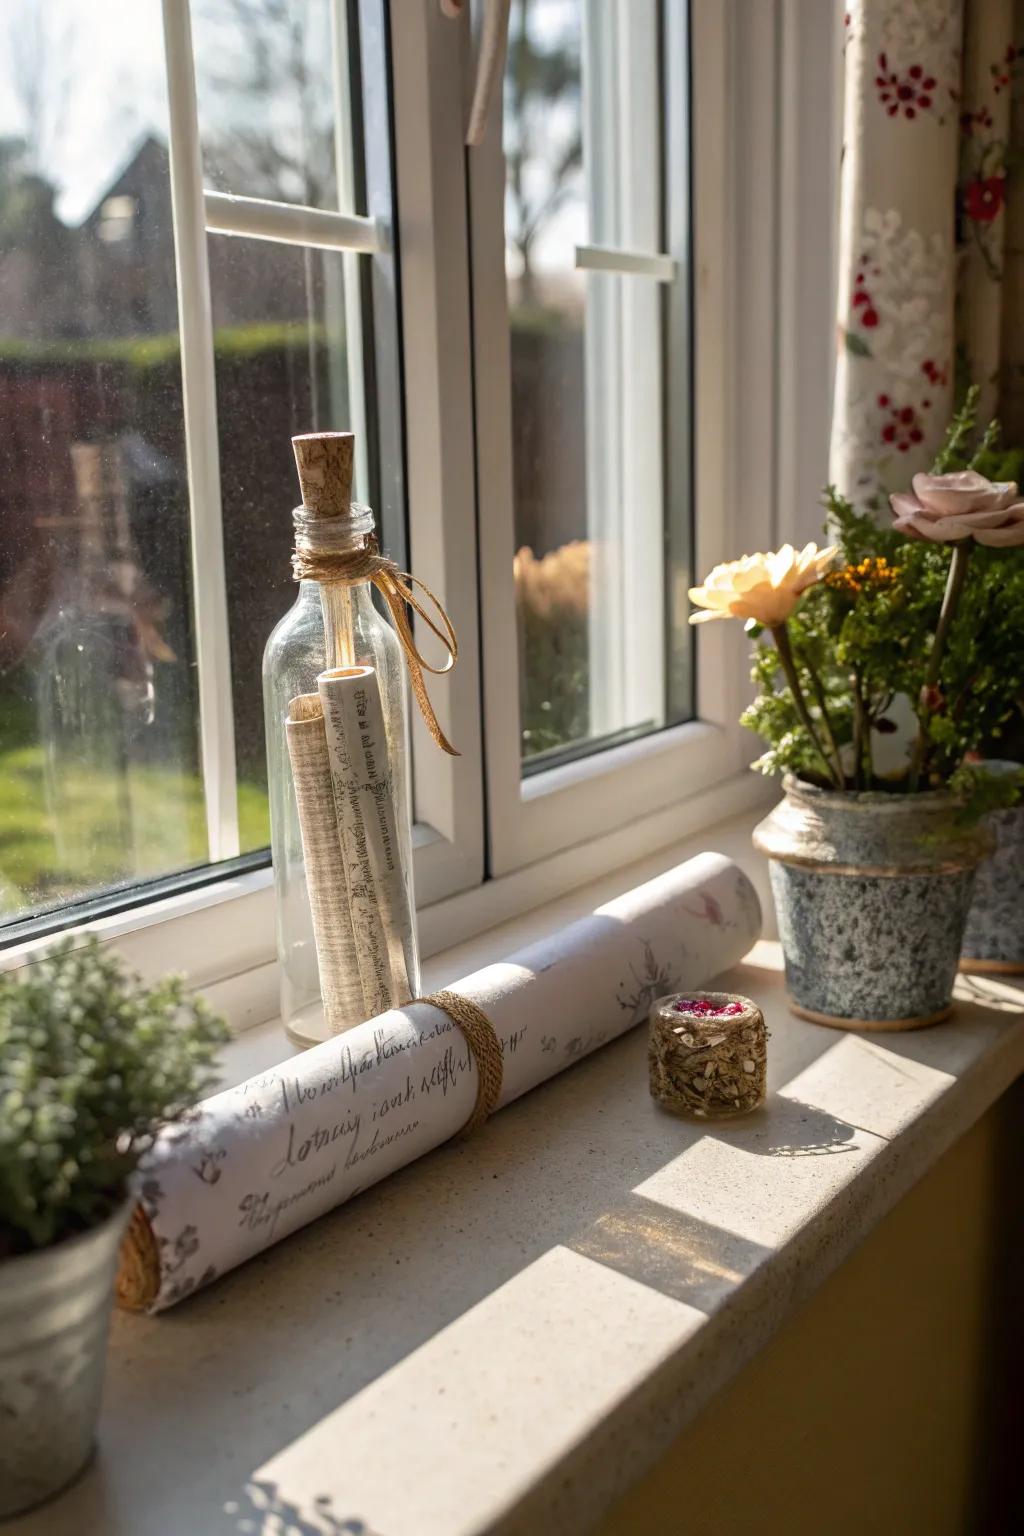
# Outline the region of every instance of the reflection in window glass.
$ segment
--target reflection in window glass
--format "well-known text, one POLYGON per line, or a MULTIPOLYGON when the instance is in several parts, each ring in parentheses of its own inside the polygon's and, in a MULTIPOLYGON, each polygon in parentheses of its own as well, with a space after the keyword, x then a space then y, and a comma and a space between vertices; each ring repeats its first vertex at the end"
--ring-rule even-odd
POLYGON ((659 0, 513 0, 504 92, 506 270, 510 321, 512 438, 522 757, 530 771, 661 727, 680 714, 667 698, 666 627, 676 602, 666 603, 666 506, 663 483, 663 296, 653 275, 588 270, 577 249, 591 245, 654 256, 662 246, 659 0))
POLYGON ((332 35, 330 0, 192 0, 192 25, 205 183, 213 190, 328 208, 338 208, 335 137, 335 83, 342 64, 333 64, 339 41, 332 35))
POLYGON ((293 542, 291 511, 298 498, 290 436, 299 432, 344 429, 350 420, 344 311, 343 255, 228 236, 208 236, 213 313, 224 536, 228 591, 241 850, 264 847, 269 839, 261 677, 262 652, 268 634, 297 596, 290 565, 293 542))
POLYGON ((195 864, 206 857, 205 818, 197 749, 197 713, 189 598, 189 529, 160 21, 156 0, 123 9, 70 0, 44 6, 13 0, 0 17, 0 560, 0 921, 89 892, 195 864), (90 69, 73 67, 88 44, 90 69))
MULTIPOLYGON (((90 0, 6 0, 0 14, 0 592, 0 925, 79 898, 203 864, 209 857, 201 763, 187 473, 170 175, 169 124, 161 0, 98 6, 90 0)), ((213 234, 208 241, 218 419, 197 424, 199 438, 217 429, 220 453, 241 849, 262 849, 268 840, 260 670, 264 638, 294 597, 289 561, 295 488, 289 434, 350 424, 343 255, 213 234)), ((338 208, 338 145, 351 156, 347 40, 331 23, 346 12, 327 0, 191 0, 205 176, 215 189, 338 208)))

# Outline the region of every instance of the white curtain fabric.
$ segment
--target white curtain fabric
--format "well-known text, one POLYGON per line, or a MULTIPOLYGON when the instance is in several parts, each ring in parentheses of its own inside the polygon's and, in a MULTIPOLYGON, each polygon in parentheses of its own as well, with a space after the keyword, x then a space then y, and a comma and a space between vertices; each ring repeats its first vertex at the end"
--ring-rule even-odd
POLYGON ((882 506, 885 492, 906 487, 913 473, 928 467, 958 399, 969 382, 980 385, 982 419, 999 412, 1007 444, 1024 443, 1024 107, 1019 99, 1024 47, 1024 0, 847 0, 845 33, 845 109, 838 286, 837 363, 830 474, 838 489, 861 506, 882 506))

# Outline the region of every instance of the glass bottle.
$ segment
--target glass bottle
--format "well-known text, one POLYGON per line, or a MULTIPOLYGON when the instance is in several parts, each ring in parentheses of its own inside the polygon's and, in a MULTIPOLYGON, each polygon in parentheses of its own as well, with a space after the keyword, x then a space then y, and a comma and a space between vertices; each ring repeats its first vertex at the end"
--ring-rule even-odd
POLYGON ((72 512, 38 520, 53 538, 55 584, 34 641, 38 734, 42 746, 44 795, 53 837, 58 880, 73 889, 135 877, 144 867, 145 826, 137 804, 136 772, 145 762, 154 727, 154 668, 140 635, 141 627, 131 593, 132 556, 127 533, 127 502, 122 462, 117 444, 76 444, 71 447, 77 499, 72 512))
MULTIPOLYGON (((295 603, 271 633, 264 652, 263 677, 271 829, 282 1018, 289 1038, 303 1046, 319 1043, 330 1035, 323 1007, 299 824, 285 729, 291 699, 316 692, 318 675, 332 667, 370 666, 375 669, 381 694, 397 816, 399 856, 411 892, 411 812, 406 715, 406 667, 397 633, 374 607, 369 580, 352 585, 301 579, 295 603)), ((304 503, 293 511, 297 545, 338 553, 361 550, 375 525, 372 510, 350 500, 353 437, 351 433, 317 433, 293 439, 304 503)), ((414 933, 408 962, 411 995, 419 995, 419 960, 414 933)))

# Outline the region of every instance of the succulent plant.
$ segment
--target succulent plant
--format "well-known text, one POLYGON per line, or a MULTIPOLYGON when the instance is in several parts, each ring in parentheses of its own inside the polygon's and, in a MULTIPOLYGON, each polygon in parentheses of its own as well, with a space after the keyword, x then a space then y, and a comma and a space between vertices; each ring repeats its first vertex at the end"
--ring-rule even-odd
POLYGON ((61 941, 22 973, 0 974, 0 1258, 48 1246, 101 1222, 124 1197, 127 1182, 161 1122, 179 1117, 213 1085, 215 1056, 228 1031, 200 998, 186 998, 181 978, 169 977, 151 985, 127 971, 117 956, 94 939, 61 941))

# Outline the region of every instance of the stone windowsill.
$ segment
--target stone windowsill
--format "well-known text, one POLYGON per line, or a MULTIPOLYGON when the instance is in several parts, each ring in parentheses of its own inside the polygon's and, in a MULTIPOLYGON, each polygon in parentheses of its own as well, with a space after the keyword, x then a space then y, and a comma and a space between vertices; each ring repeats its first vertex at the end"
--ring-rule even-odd
MULTIPOLYGON (((719 1128, 680 1122, 657 1111, 646 1092, 645 1030, 638 1029, 507 1108, 472 1142, 444 1146, 158 1319, 116 1316, 98 1457, 81 1482, 51 1506, 9 1527, 16 1536, 173 1536, 176 1532, 335 1531, 347 1520, 363 1520, 366 1536, 480 1536, 484 1533, 582 1532, 656 1457, 1024 1067, 1024 995, 1006 983, 963 979, 955 1019, 932 1030, 876 1037, 844 1035, 797 1021, 786 1010, 778 945, 766 939, 720 983, 761 1000, 771 1029, 769 1103, 757 1114, 719 1128)), ((749 852, 749 822, 738 822, 601 882, 444 955, 428 967, 428 987, 459 976, 705 845, 740 857, 765 893, 765 871, 749 852)), ((265 1027, 235 1041, 227 1068, 236 1079, 285 1054, 278 1029, 265 1027)))

